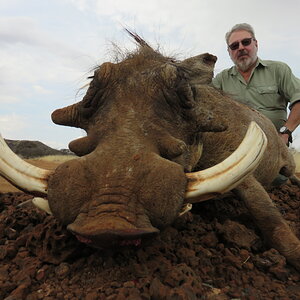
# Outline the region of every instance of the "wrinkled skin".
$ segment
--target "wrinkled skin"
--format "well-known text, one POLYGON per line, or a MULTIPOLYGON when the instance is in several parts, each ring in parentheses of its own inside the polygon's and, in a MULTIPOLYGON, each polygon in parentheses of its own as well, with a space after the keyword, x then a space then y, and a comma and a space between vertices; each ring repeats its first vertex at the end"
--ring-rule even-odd
POLYGON ((52 116, 53 121, 58 124, 83 128, 87 133, 86 137, 71 142, 69 146, 81 158, 61 164, 49 180, 48 200, 52 212, 62 222, 82 241, 97 246, 116 244, 125 239, 134 241, 139 238, 153 235, 161 228, 173 222, 177 216, 183 204, 187 181, 184 172, 210 167, 221 161, 234 151, 240 143, 251 121, 256 121, 264 131, 268 139, 268 147, 263 160, 254 175, 250 175, 234 190, 245 203, 263 233, 272 245, 284 254, 296 267, 300 269, 300 242, 292 232, 269 197, 265 189, 280 172, 288 176, 293 176, 295 167, 293 160, 271 122, 260 114, 249 108, 237 103, 210 86, 216 57, 208 54, 201 55, 179 63, 156 52, 147 45, 142 44, 138 51, 119 63, 105 63, 96 70, 88 91, 82 101, 68 107, 55 111, 52 116))
POLYGON ((174 221, 182 207, 187 183, 185 172, 191 171, 200 158, 202 146, 201 135, 203 131, 220 131, 226 128, 224 120, 214 118, 210 107, 202 108, 190 84, 195 76, 205 84, 211 81, 214 62, 216 57, 206 54, 178 63, 157 53, 148 47, 142 47, 136 54, 117 64, 105 63, 97 69, 86 95, 80 103, 53 112, 52 118, 55 123, 83 128, 87 133, 87 137, 71 142, 69 148, 82 158, 65 163, 59 167, 49 181, 48 200, 52 213, 83 241, 100 246, 109 245, 123 239, 135 239, 157 233, 158 229, 166 226, 174 221), (197 67, 193 70, 188 66, 193 63, 197 67))

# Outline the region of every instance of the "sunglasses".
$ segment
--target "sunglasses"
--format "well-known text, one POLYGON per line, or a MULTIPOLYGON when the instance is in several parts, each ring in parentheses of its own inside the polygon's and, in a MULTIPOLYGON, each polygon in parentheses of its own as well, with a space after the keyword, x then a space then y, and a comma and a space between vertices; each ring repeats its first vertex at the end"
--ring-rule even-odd
POLYGON ((240 43, 244 46, 249 46, 251 43, 253 38, 246 38, 244 39, 239 42, 234 42, 231 44, 227 46, 232 50, 237 50, 239 47, 239 43, 240 43))

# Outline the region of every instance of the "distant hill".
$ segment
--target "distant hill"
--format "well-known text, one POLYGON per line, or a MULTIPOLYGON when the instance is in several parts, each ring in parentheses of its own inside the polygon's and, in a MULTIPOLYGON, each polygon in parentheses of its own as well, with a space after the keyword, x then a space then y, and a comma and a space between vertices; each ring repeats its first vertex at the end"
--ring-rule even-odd
POLYGON ((70 150, 66 149, 62 149, 60 150, 54 149, 38 141, 20 140, 13 140, 5 139, 6 142, 10 149, 19 156, 26 159, 34 158, 43 156, 54 155, 75 155, 70 150))

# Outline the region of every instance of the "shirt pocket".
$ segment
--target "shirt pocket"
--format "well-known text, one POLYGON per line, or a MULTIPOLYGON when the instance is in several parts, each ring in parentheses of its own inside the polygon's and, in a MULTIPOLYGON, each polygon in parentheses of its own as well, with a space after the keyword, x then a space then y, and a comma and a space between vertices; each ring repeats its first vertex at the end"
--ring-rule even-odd
POLYGON ((258 93, 263 95, 264 94, 278 94, 278 87, 274 85, 270 86, 262 86, 256 87, 256 89, 258 93))
POLYGON ((254 95, 254 100, 257 107, 257 109, 272 110, 284 110, 286 105, 283 99, 279 93, 279 91, 278 86, 274 85, 269 85, 267 86, 259 86, 255 88, 256 94, 256 98, 254 95))

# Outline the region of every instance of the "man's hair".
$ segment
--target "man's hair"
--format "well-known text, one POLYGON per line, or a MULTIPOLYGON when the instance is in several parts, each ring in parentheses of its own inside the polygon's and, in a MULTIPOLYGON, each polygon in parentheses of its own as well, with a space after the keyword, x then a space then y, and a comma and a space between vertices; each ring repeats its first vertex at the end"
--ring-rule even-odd
POLYGON ((226 33, 225 38, 227 45, 230 37, 233 32, 238 31, 244 30, 250 33, 253 38, 255 39, 255 35, 254 30, 252 26, 246 23, 241 23, 233 26, 231 30, 226 33))

